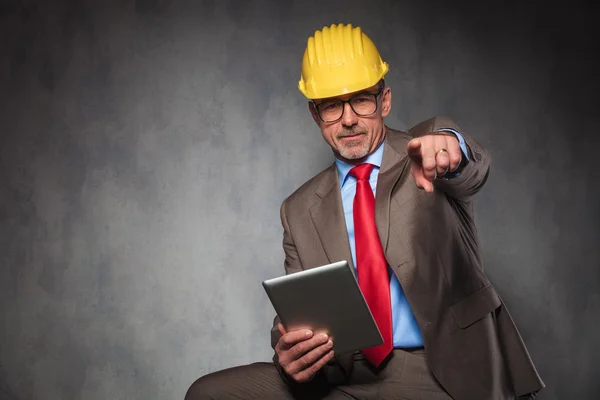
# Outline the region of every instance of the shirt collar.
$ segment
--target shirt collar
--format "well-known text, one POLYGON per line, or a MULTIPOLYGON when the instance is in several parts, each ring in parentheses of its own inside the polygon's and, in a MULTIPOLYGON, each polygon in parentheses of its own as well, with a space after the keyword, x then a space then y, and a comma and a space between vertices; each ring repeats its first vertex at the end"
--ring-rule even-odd
MULTIPOLYGON (((339 180, 340 182, 340 186, 343 187, 350 170, 355 166, 336 158, 336 161, 335 161, 338 173, 339 180)), ((381 166, 383 156, 384 144, 385 141, 383 141, 376 150, 367 157, 363 163, 373 164, 378 170, 381 166)))

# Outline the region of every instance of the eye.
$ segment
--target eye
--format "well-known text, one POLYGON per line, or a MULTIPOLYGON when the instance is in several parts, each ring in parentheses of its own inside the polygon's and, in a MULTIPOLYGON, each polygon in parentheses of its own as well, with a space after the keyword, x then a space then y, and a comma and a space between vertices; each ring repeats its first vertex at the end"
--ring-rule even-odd
POLYGON ((320 108, 324 111, 333 110, 339 107, 339 103, 335 102, 333 103, 325 103, 321 104, 320 108))
POLYGON ((358 104, 370 101, 371 100, 369 96, 360 96, 353 99, 353 102, 358 104))

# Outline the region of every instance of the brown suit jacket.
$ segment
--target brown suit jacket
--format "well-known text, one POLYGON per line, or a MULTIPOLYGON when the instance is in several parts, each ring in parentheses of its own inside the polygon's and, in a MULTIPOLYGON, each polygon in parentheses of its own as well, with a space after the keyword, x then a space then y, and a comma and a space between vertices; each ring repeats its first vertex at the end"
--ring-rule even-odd
MULTIPOLYGON (((438 128, 459 128, 449 118, 437 117, 419 124, 406 133, 387 129, 382 163, 379 174, 376 195, 376 223, 387 261, 400 281, 422 333, 429 365, 434 375, 454 399, 500 399, 499 388, 507 386, 519 396, 535 393, 544 387, 517 329, 500 297, 484 273, 480 248, 474 219, 472 198, 484 184, 489 172, 490 158, 486 150, 470 137, 463 134, 470 151, 470 160, 459 176, 450 180, 436 179, 434 193, 427 193, 417 187, 412 177, 406 147, 409 139, 427 134, 438 128)), ((282 203, 281 218, 284 230, 285 270, 287 274, 342 260, 352 261, 343 213, 337 169, 335 163, 307 182, 282 203)), ((330 382, 342 382, 352 371, 352 354, 340 354, 322 372, 330 382)), ((276 316, 272 334, 273 348, 280 336, 276 326, 279 320, 276 316)), ((274 361, 284 376, 275 354, 274 361)))

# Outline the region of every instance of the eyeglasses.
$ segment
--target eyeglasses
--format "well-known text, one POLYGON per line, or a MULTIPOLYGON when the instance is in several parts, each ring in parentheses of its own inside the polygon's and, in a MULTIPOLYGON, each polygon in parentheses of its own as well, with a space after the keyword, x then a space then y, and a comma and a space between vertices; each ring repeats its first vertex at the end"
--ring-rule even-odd
POLYGON ((382 92, 384 88, 380 88, 377 93, 361 93, 347 100, 327 100, 315 105, 315 107, 320 119, 324 122, 335 122, 341 119, 345 109, 345 103, 349 103, 353 112, 359 116, 368 116, 373 114, 377 111, 378 105, 378 97, 382 92))

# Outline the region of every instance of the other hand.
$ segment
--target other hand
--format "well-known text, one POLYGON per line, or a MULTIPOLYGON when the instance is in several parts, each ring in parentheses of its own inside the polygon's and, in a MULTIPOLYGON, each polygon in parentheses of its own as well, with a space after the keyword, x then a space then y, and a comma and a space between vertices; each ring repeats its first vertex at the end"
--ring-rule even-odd
POLYGON ((460 164, 462 159, 462 154, 459 142, 456 136, 451 133, 443 132, 437 132, 413 139, 408 143, 407 152, 412 161, 411 172, 418 187, 423 189, 428 192, 434 192, 433 182, 438 176, 442 176, 450 172, 454 172, 460 164))
POLYGON ((334 353, 332 349, 333 343, 331 339, 325 334, 314 335, 312 331, 304 329, 288 332, 287 333, 280 322, 277 327, 282 335, 277 344, 275 350, 278 356, 279 363, 288 375, 292 377, 296 382, 300 383, 309 382, 324 365, 333 358, 334 353))

